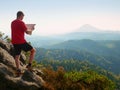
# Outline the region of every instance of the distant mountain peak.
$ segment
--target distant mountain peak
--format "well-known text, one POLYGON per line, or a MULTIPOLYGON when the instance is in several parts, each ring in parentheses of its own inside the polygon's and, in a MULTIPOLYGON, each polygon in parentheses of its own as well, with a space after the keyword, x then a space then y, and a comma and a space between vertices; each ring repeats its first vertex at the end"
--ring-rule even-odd
POLYGON ((85 27, 91 28, 95 28, 95 27, 89 24, 85 24, 80 27, 84 27, 87 28, 85 27))
POLYGON ((83 32, 96 32, 101 31, 101 30, 89 24, 86 24, 82 26, 76 31, 83 32))

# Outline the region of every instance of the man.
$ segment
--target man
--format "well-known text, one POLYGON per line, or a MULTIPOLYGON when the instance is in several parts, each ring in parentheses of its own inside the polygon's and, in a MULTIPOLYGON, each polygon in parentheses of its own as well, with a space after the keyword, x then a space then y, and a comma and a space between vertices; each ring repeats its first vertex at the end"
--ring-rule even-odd
POLYGON ((27 51, 25 52, 30 51, 29 63, 26 68, 28 68, 29 71, 31 69, 32 61, 34 57, 35 53, 35 48, 33 48, 30 44, 26 43, 28 42, 26 41, 24 35, 25 37, 25 33, 28 34, 30 33, 27 31, 27 28, 24 22, 22 21, 24 17, 24 13, 22 11, 18 11, 17 14, 17 18, 13 21, 11 23, 11 29, 12 43, 14 47, 15 51, 15 61, 18 74, 19 73, 21 73, 21 70, 19 66, 20 64, 19 58, 20 60, 20 54, 22 50, 27 51))

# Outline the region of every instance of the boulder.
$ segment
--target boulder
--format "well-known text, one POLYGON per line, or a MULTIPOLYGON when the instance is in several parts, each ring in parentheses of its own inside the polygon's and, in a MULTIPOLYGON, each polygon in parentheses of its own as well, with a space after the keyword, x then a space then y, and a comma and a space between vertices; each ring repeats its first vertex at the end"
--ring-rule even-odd
MULTIPOLYGON (((19 77, 15 77, 16 70, 16 66, 14 57, 12 56, 14 56, 13 52, 14 54, 14 50, 13 48, 10 44, 0 40, 0 90, 45 90, 43 89, 44 87, 44 83, 45 83, 43 79, 35 73, 31 72, 26 70, 23 74, 23 76, 19 77)), ((23 64, 20 65, 20 68, 24 70, 25 68, 25 63, 24 61, 26 58, 24 54, 21 55, 22 61, 19 62, 23 64)))

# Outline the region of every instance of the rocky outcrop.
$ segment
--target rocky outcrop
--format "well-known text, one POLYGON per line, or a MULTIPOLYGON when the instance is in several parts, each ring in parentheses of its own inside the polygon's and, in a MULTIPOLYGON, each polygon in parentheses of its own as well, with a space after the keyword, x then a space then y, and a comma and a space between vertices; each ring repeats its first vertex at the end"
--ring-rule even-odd
MULTIPOLYGON (((12 46, 13 45, 11 45, 8 43, 1 40, 0 41, 0 90, 43 90, 44 86, 43 88, 45 82, 43 81, 41 77, 36 74, 35 72, 31 72, 26 70, 21 77, 15 77, 16 68, 15 63, 14 56, 13 58, 14 54, 14 50, 12 46)), ((24 62, 26 57, 25 56, 23 53, 21 56, 21 66, 20 64, 21 69, 25 69, 25 62, 24 62)))

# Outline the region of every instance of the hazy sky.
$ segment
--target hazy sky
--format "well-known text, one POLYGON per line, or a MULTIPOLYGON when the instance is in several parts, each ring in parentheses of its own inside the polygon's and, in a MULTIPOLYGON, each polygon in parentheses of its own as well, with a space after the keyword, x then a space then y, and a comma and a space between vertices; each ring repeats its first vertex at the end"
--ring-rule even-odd
POLYGON ((70 32, 79 28, 83 25, 85 24, 89 24, 101 29, 105 29, 120 30, 120 0, 0 0, 0 31, 7 33, 5 34, 10 34, 10 27, 11 21, 15 19, 16 18, 16 14, 19 10, 23 11, 25 15, 24 20, 25 23, 35 23, 36 25, 35 30, 33 33, 33 35, 37 35, 35 34, 42 35, 49 35, 65 33, 70 32))

